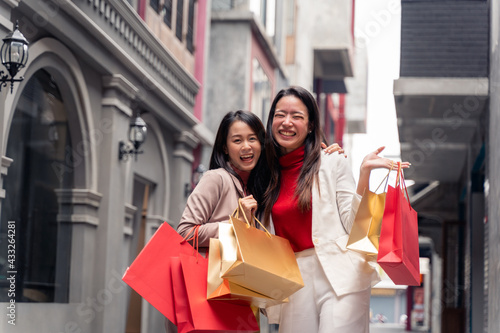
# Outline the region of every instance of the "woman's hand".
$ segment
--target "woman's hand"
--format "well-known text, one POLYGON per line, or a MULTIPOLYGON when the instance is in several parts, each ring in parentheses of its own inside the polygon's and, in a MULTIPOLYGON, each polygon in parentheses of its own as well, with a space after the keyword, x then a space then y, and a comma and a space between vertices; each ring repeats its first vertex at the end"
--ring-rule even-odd
MULTIPOLYGON (((366 171, 370 171, 374 169, 381 168, 392 169, 397 168, 397 163, 399 162, 389 159, 378 156, 379 153, 383 151, 386 148, 383 146, 365 156, 362 162, 361 167, 361 172, 366 171)), ((403 169, 409 168, 411 164, 408 162, 400 162, 403 169)))
MULTIPOLYGON (((357 189, 357 193, 362 196, 365 190, 365 189, 369 187, 369 179, 371 170, 379 168, 393 169, 397 167, 398 162, 390 159, 378 156, 378 154, 386 148, 383 146, 365 156, 361 164, 360 170, 360 174, 357 189)), ((408 162, 399 162, 403 169, 409 168, 411 164, 408 162)))
POLYGON ((246 220, 247 221, 253 226, 255 226, 254 219, 253 221, 253 216, 258 207, 258 203, 257 202, 253 197, 254 196, 250 195, 239 199, 239 201, 243 211, 242 213, 245 214, 246 220))
MULTIPOLYGON (((323 141, 321 144, 321 148, 328 154, 333 154, 331 153, 337 152, 340 154, 344 154, 344 150, 339 144, 335 143, 327 147, 325 143, 323 141)), ((347 155, 344 156, 347 157, 347 155)))

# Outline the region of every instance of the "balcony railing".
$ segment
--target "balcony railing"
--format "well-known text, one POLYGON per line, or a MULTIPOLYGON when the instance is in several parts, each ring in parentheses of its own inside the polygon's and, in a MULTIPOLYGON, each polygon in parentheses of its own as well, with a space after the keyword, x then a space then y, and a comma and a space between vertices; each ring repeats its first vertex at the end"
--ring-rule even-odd
POLYGON ((144 68, 148 72, 166 87, 175 92, 182 103, 190 110, 194 104, 195 96, 198 90, 198 84, 179 62, 174 57, 170 52, 149 29, 133 9, 126 2, 115 0, 89 0, 85 1, 74 1, 74 4, 80 8, 94 22, 130 55, 136 59, 144 68))

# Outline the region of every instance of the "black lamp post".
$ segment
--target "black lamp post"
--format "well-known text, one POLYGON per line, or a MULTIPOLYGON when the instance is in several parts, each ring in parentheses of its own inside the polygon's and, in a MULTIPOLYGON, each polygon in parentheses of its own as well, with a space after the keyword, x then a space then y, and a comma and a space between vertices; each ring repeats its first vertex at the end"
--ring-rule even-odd
POLYGON ((124 140, 119 142, 119 160, 126 160, 128 155, 134 155, 137 161, 137 155, 143 153, 143 151, 139 151, 139 147, 143 144, 146 138, 147 134, 147 127, 145 122, 138 114, 130 123, 128 136, 129 142, 125 144, 124 140))
POLYGON ((0 71, 0 92, 2 87, 6 87, 9 81, 11 85, 11 94, 13 91, 14 82, 19 82, 23 81, 24 77, 17 79, 14 78, 20 69, 26 66, 28 58, 28 42, 18 28, 18 23, 16 20, 15 30, 7 35, 3 40, 3 44, 0 51, 0 55, 1 61, 9 73, 4 75, 4 71, 0 71))

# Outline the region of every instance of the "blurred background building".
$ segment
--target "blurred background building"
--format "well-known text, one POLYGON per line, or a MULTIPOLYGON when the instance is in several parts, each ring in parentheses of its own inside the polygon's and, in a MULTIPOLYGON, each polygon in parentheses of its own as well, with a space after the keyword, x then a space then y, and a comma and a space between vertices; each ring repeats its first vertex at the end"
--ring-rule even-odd
POLYGON ((400 78, 393 82, 402 158, 412 163, 412 167, 406 174, 407 178, 415 181, 410 194, 412 205, 419 214, 419 234, 431 241, 427 246, 421 245, 421 256, 429 257, 432 283, 423 288, 431 288, 432 304, 427 305, 433 315, 431 324, 432 332, 495 332, 499 330, 498 311, 498 270, 494 267, 498 261, 499 216, 498 211, 498 149, 494 148, 498 142, 498 108, 494 107, 498 98, 494 92, 498 65, 490 56, 494 56, 498 42, 498 3, 494 1, 410 1, 402 0, 401 5, 401 47, 400 78))
MULTIPOLYGON (((0 0, 0 36, 15 30, 15 21, 29 43, 29 58, 11 92, 9 84, 0 91, 0 185, 0 302, 4 309, 14 298, 16 306, 16 327, 12 326, 7 315, 0 316, 1 332, 164 332, 164 317, 121 281, 122 274, 163 220, 176 227, 188 196, 208 162, 216 130, 225 112, 244 108, 258 114, 265 124, 272 99, 280 89, 295 83, 315 92, 321 110, 328 141, 341 143, 350 151, 351 135, 367 131, 367 49, 357 46, 354 30, 357 2, 350 0, 0 0), (16 296, 9 296, 8 229, 16 227, 16 296)), ((373 319, 392 324, 396 328, 433 332, 500 332, 498 313, 500 303, 498 263, 500 259, 499 154, 495 147, 499 143, 498 76, 499 5, 493 1, 394 1, 389 6, 401 9, 401 55, 400 78, 393 82, 402 158, 414 164, 405 177, 415 182, 409 196, 419 216, 422 288, 398 287, 386 280, 372 291, 373 319)), ((262 333, 276 330, 263 322, 262 333)), ((390 329, 376 324, 372 330, 390 329)))

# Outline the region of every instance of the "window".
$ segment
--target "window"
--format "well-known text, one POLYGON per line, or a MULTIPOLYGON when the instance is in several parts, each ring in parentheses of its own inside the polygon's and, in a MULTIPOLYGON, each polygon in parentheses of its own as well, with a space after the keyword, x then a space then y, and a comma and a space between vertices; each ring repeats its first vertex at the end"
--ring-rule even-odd
POLYGON ((165 0, 163 8, 164 14, 163 20, 166 25, 170 28, 172 28, 172 18, 173 4, 173 0, 165 0))
POLYGON ((296 18, 295 17, 296 13, 295 12, 295 1, 289 1, 285 13, 285 27, 286 37, 285 44, 285 64, 289 65, 295 63, 295 51, 296 33, 295 29, 296 29, 295 23, 296 18))
POLYGON ((270 37, 274 37, 275 33, 275 18, 276 4, 276 0, 250 0, 249 6, 251 11, 255 14, 260 22, 265 28, 267 33, 270 37))
POLYGON ((150 5, 155 11, 155 12, 159 13, 160 9, 160 0, 150 0, 150 5))
POLYGON ((138 0, 127 0, 128 3, 136 10, 138 10, 138 0))
POLYGON ((195 0, 189 0, 189 6, 188 11, 189 9, 188 16, 188 23, 186 41, 187 45, 187 49, 192 53, 194 52, 194 18, 195 4, 195 0))
POLYGON ((181 41, 182 41, 182 37, 183 19, 183 13, 184 1, 182 0, 178 0, 177 2, 177 6, 176 25, 176 37, 181 41))
POLYGON ((267 119, 268 114, 271 103, 271 94, 272 90, 271 83, 268 77, 257 59, 254 57, 252 63, 253 67, 252 76, 253 86, 253 90, 251 100, 251 111, 257 115, 263 120, 267 119))
POLYGON ((6 302, 13 298, 17 302, 68 302, 71 238, 71 225, 59 223, 57 217, 59 213, 58 190, 73 188, 73 157, 66 110, 57 85, 48 72, 41 69, 29 80, 20 97, 12 121, 7 144, 7 157, 14 159, 3 182, 6 195, 1 207, 0 230, 0 302, 6 302), (7 246, 10 232, 15 224, 15 263, 8 256, 7 246), (15 297, 8 296, 9 285, 6 277, 9 271, 18 271, 15 275, 15 297), (65 169, 54 168, 54 163, 65 165, 65 169))
POLYGON ((286 36, 294 36, 295 34, 295 17, 296 13, 295 12, 295 5, 294 1, 289 1, 288 4, 286 11, 286 23, 285 21, 286 27, 286 36))
POLYGON ((266 0, 262 0, 261 3, 260 7, 260 11, 261 23, 264 25, 262 26, 266 26, 267 20, 267 4, 266 6, 267 1, 266 0))

